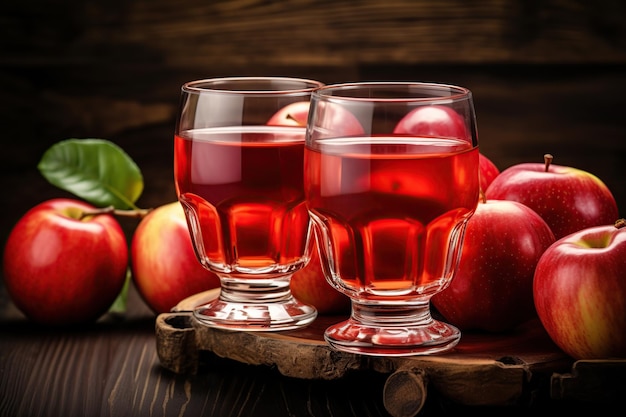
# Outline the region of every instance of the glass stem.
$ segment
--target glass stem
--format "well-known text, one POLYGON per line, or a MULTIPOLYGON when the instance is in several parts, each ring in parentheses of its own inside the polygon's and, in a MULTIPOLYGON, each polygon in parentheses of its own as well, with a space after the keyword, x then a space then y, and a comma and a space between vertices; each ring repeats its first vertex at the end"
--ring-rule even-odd
POLYGON ((353 300, 352 305, 352 311, 351 315, 352 319, 364 325, 369 326, 396 327, 429 325, 434 321, 431 315, 429 298, 426 300, 412 303, 392 304, 363 304, 353 300))
POLYGON ((278 278, 266 279, 253 279, 249 278, 241 279, 221 276, 221 286, 220 299, 226 302, 245 303, 249 304, 252 303, 277 303, 291 299, 290 283, 291 275, 278 278))

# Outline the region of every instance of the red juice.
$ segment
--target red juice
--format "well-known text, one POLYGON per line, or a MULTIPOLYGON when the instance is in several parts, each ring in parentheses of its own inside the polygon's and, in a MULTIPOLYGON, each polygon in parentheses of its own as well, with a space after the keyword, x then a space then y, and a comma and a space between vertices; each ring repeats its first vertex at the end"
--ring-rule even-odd
POLYGON ((336 287, 342 291, 362 299, 379 300, 389 297, 398 301, 398 294, 409 298, 432 294, 450 281, 457 263, 464 231, 463 225, 476 208, 479 194, 478 177, 478 148, 463 140, 430 138, 397 137, 318 140, 316 149, 305 148, 305 185, 307 203, 317 227, 318 241, 330 241, 330 249, 322 252, 322 263, 326 265, 336 287))
POLYGON ((201 261, 217 272, 232 273, 256 273, 261 279, 275 273, 291 271, 300 267, 307 243, 309 216, 304 202, 303 175, 304 128, 255 126, 257 127, 213 128, 187 131, 175 136, 174 167, 177 192, 190 220, 193 238, 201 261))

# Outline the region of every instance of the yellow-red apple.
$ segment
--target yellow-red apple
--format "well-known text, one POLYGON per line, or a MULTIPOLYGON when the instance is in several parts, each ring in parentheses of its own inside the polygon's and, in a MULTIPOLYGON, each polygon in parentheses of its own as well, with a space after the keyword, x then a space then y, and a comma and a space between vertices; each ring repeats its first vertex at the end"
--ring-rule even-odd
POLYGON ((157 207, 142 219, 135 230, 131 243, 131 264, 133 280, 138 291, 146 303, 154 312, 159 313, 169 312, 178 302, 192 295, 220 286, 219 278, 201 265, 195 254, 183 209, 180 203, 176 201, 157 207))
POLYGON ((587 228, 564 237, 557 241, 546 250, 538 262, 534 276, 534 301, 539 318, 550 337, 563 351, 576 359, 593 359, 626 358, 626 230, 623 219, 614 225, 606 225, 587 228))
POLYGON ((302 269, 298 271, 292 276, 290 286, 292 294, 295 298, 306 304, 313 305, 317 310, 319 315, 325 315, 349 313, 350 309, 350 298, 336 290, 327 282, 322 269, 317 248, 312 251, 310 262, 302 269))

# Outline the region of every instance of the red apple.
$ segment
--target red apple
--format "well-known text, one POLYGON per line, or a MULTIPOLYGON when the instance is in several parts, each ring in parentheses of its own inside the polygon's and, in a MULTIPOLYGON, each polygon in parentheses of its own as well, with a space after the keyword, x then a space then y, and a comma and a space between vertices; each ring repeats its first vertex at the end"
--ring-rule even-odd
POLYGON ((432 298, 432 303, 448 322, 464 330, 481 330, 491 332, 501 332, 509 330, 536 316, 533 301, 533 277, 536 265, 543 253, 555 240, 550 228, 537 213, 520 203, 509 201, 488 201, 479 203, 474 214, 468 221, 458 269, 449 286, 432 298))
POLYGON ((317 310, 319 315, 329 315, 334 314, 349 313, 350 309, 350 298, 334 289, 326 280, 320 262, 318 251, 314 249, 309 262, 306 267, 296 272, 292 277, 290 286, 292 294, 296 299, 306 304, 313 305, 317 310))
MULTIPOLYGON (((332 136, 353 135, 363 134, 364 130, 357 118, 350 111, 343 107, 334 103, 327 102, 319 106, 317 116, 321 122, 321 126, 342 126, 342 130, 338 132, 336 131, 332 132, 332 136), (341 118, 343 123, 339 124, 335 122, 337 118, 341 118)), ((282 126, 297 126, 306 127, 308 120, 308 113, 310 106, 310 102, 304 101, 289 104, 279 110, 268 120, 267 125, 282 126)))
POLYGON ((317 128, 311 132, 314 138, 333 138, 345 136, 357 136, 362 135, 366 132, 359 120, 351 110, 339 104, 330 101, 326 101, 318 104, 315 109, 314 120, 313 125, 317 128))
POLYGON ((81 218, 82 212, 91 211, 96 208, 82 201, 70 199, 53 199, 41 203, 30 209, 18 221, 10 233, 4 251, 3 266, 6 289, 16 306, 32 321, 48 325, 69 325, 93 322, 106 312, 120 292, 125 282, 128 263, 128 248, 125 235, 117 220, 109 214, 103 214, 81 218))
POLYGON ((306 126, 310 102, 306 101, 300 101, 288 104, 279 110, 268 120, 267 125, 282 126, 306 126))
POLYGON ((220 287, 219 277, 201 265, 194 252, 189 231, 182 206, 177 201, 157 207, 143 218, 135 230, 131 243, 131 260, 132 276, 138 291, 148 306, 156 313, 168 312, 179 302, 188 297, 207 290, 220 287))
MULTIPOLYGON (((441 106, 426 106, 412 110, 399 121, 394 129, 394 134, 408 134, 432 136, 440 136, 467 139, 469 135, 464 119, 455 111, 449 107, 441 106)), ((488 158, 481 153, 479 156, 479 167, 480 189, 484 192, 492 181, 500 172, 496 165, 488 158)))
POLYGON ((479 156, 479 178, 480 190, 484 193, 493 180, 498 176, 500 172, 496 165, 487 157, 481 153, 479 156))
POLYGON ((444 106, 433 105, 419 107, 412 110, 403 117, 396 125, 393 132, 395 134, 413 134, 429 136, 440 136, 453 138, 468 139, 469 136, 465 121, 461 115, 451 108, 444 106))
POLYGON ((596 176, 588 172, 571 167, 551 164, 552 157, 546 154, 546 163, 524 163, 512 166, 506 169, 499 174, 487 189, 485 193, 487 199, 509 200, 521 202, 536 211, 549 225, 557 239, 585 228, 613 223, 619 217, 616 200, 606 185, 596 176))
POLYGON ((549 247, 539 260, 534 277, 534 301, 539 318, 550 337, 563 351, 576 359, 626 358, 626 228, 621 227, 623 220, 615 225, 604 225, 584 229, 562 238, 549 247))

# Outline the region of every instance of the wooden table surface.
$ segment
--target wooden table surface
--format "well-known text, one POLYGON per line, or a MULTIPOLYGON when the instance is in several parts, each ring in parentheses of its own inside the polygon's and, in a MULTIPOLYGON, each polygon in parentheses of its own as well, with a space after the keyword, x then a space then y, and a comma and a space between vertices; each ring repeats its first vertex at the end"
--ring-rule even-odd
MULTIPOLYGON (((275 368, 259 365, 248 365, 206 353, 201 358, 201 366, 196 374, 176 374, 162 367, 156 352, 155 317, 131 287, 127 314, 123 316, 107 315, 96 323, 78 328, 64 329, 43 328, 28 322, 13 306, 4 290, 0 294, 0 416, 14 417, 59 416, 274 416, 390 416, 383 403, 382 390, 387 376, 373 371, 359 371, 335 380, 301 379, 283 376, 275 368)), ((493 407, 468 407, 484 416, 522 416, 548 412, 597 411, 609 406, 603 402, 575 402, 549 399, 546 395, 521 399, 517 404, 493 407)), ((456 415, 469 409, 429 390, 428 398, 419 416, 456 415)))

